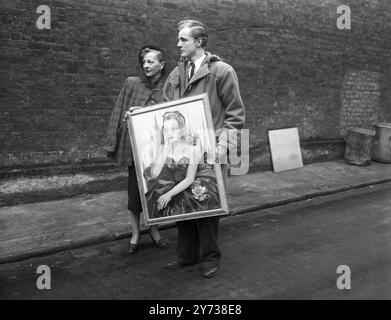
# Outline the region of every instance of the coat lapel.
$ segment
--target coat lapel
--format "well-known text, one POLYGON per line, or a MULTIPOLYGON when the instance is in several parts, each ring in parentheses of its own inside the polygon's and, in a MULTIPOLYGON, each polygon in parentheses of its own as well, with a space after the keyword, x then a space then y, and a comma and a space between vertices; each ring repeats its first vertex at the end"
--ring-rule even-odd
POLYGON ((206 63, 204 62, 196 72, 187 84, 185 88, 185 92, 187 90, 189 86, 200 79, 201 79, 208 75, 209 73, 208 63, 206 63))
POLYGON ((140 95, 140 98, 139 105, 145 106, 150 97, 152 96, 153 92, 153 91, 157 91, 161 90, 165 82, 165 78, 161 77, 158 83, 155 87, 151 88, 146 79, 145 80, 144 78, 140 84, 140 88, 142 91, 140 95))
POLYGON ((179 96, 182 97, 186 87, 187 87, 187 83, 186 68, 185 63, 179 63, 178 67, 179 71, 180 90, 180 92, 179 96))

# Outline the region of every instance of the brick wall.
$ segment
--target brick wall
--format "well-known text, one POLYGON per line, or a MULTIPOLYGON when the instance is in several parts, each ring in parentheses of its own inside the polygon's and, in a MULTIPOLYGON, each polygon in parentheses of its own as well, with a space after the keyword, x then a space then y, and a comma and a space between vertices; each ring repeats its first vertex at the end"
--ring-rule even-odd
POLYGON ((99 150, 114 100, 125 77, 139 73, 136 59, 138 48, 147 43, 157 44, 167 51, 170 65, 175 66, 176 23, 183 18, 201 19, 209 28, 211 33, 209 50, 219 55, 236 68, 239 77, 242 94, 247 108, 247 126, 250 130, 251 160, 253 167, 269 161, 267 143, 267 129, 298 126, 301 140, 305 143, 313 141, 325 142, 342 138, 348 126, 362 124, 369 125, 372 120, 391 121, 390 66, 391 3, 386 0, 337 1, 289 0, 184 1, 170 0, 32 0, 26 1, 2 0, 1 4, 0 59, 0 159, 1 167, 24 166, 49 163, 74 163, 87 160, 100 161, 104 154, 99 150), (50 5, 52 16, 51 30, 39 30, 34 26, 37 18, 36 8, 42 4, 50 5), (337 30, 337 7, 342 4, 349 5, 352 11, 352 30, 337 30))
POLYGON ((356 127, 371 129, 373 124, 374 123, 382 120, 383 116, 380 109, 379 98, 381 93, 380 90, 380 78, 381 74, 379 72, 359 71, 353 71, 346 74, 343 80, 341 91, 340 129, 340 132, 346 136, 347 128, 356 127))

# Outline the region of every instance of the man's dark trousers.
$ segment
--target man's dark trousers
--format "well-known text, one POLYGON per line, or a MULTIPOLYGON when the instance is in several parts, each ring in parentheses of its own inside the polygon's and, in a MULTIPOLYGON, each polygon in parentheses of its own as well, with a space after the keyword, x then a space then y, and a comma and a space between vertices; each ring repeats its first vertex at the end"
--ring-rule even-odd
MULTIPOLYGON (((221 254, 218 243, 219 216, 215 216, 213 217, 203 218, 191 220, 180 221, 176 222, 178 232, 177 249, 177 255, 180 263, 189 264, 194 264, 200 262, 204 270, 219 266, 221 254)), ((227 165, 222 164, 221 167, 224 186, 226 190, 227 172, 227 165)))
POLYGON ((177 248, 177 254, 180 262, 186 264, 194 264, 200 262, 204 269, 208 269, 219 265, 221 253, 218 244, 218 233, 219 217, 209 217, 197 219, 177 222, 178 235, 177 248))

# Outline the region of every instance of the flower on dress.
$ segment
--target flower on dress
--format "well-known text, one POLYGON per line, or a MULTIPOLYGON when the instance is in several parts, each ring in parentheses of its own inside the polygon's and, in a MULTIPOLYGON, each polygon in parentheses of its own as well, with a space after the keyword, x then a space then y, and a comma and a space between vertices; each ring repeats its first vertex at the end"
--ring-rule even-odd
POLYGON ((194 197, 194 198, 200 202, 207 200, 210 197, 207 191, 209 190, 204 186, 202 186, 199 180, 195 180, 193 184, 193 186, 191 190, 194 197))

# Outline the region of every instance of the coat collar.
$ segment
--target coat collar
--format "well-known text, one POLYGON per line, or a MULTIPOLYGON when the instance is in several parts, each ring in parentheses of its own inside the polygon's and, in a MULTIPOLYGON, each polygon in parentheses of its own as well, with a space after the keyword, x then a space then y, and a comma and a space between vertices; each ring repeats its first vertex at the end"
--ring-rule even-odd
POLYGON ((191 78, 189 83, 186 85, 188 86, 197 81, 200 79, 201 79, 209 74, 209 64, 207 64, 203 62, 200 67, 195 73, 192 78, 191 78))
POLYGON ((208 76, 210 72, 210 64, 217 61, 222 61, 219 57, 208 52, 205 52, 206 56, 200 67, 194 75, 189 83, 187 83, 187 73, 186 66, 187 60, 181 59, 178 64, 174 72, 173 80, 175 83, 175 85, 179 87, 179 96, 183 96, 184 92, 187 90, 190 85, 199 80, 208 76))
POLYGON ((180 80, 180 84, 183 89, 184 87, 184 91, 186 91, 189 86, 195 82, 209 75, 209 69, 210 63, 217 61, 222 61, 219 57, 208 52, 205 52, 206 56, 203 61, 200 67, 195 73, 188 83, 187 82, 187 78, 186 65, 187 61, 183 61, 179 63, 178 68, 179 68, 180 80))
POLYGON ((160 90, 164 85, 166 78, 165 80, 165 76, 162 75, 156 84, 151 84, 148 78, 143 74, 140 78, 142 83, 148 88, 151 90, 160 90))

